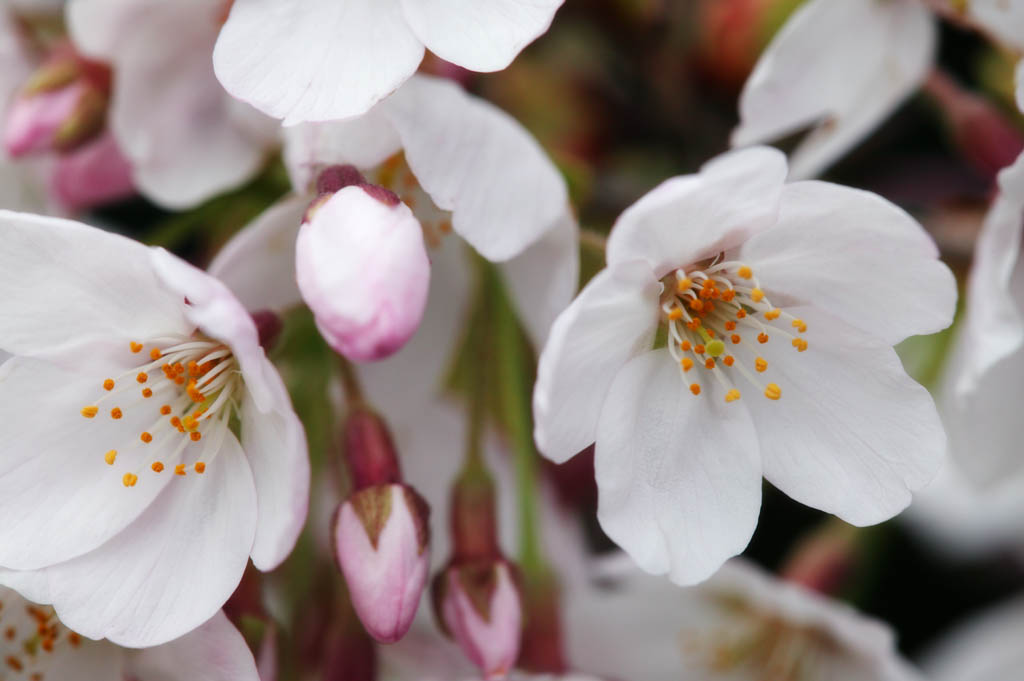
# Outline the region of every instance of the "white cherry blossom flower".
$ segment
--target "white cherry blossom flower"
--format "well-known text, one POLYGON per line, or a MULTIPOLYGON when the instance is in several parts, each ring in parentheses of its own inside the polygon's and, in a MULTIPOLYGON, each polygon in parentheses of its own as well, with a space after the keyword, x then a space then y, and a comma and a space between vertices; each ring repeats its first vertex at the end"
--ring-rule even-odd
POLYGON ((813 129, 792 153, 790 173, 795 180, 816 176, 868 134, 906 99, 924 80, 933 62, 937 31, 931 11, 918 0, 809 0, 793 14, 762 54, 741 95, 739 105, 741 121, 731 140, 735 147, 772 141, 812 125, 813 129))
POLYGON ((67 626, 86 636, 131 646, 156 645, 180 636, 210 618, 234 590, 250 557, 259 570, 276 568, 293 546, 305 518, 309 473, 304 434, 279 375, 266 358, 251 316, 221 282, 166 252, 71 221, 0 211, 0 318, 0 347, 14 356, 0 367, 0 418, 18 428, 9 429, 0 450, 0 566, 45 577, 47 599, 67 626))
POLYGON ((65 627, 50 607, 30 602, 11 589, 0 587, 0 671, 4 679, 39 681, 112 681, 129 678, 138 681, 259 681, 253 657, 242 636, 221 612, 191 632, 175 640, 156 647, 138 650, 122 648, 107 641, 92 641, 65 627))
POLYGON ((278 143, 277 123, 225 93, 214 74, 210 57, 228 7, 223 0, 178 0, 169 3, 158 0, 69 0, 67 7, 68 29, 77 48, 89 57, 111 64, 114 75, 108 123, 122 151, 132 165, 135 186, 150 199, 173 210, 187 208, 247 181, 263 166, 268 153, 278 143))
POLYGON ((923 667, 929 678, 935 681, 1001 681, 1018 677, 1024 661, 1024 650, 1019 643, 1024 635, 1024 598, 1018 597, 1008 602, 989 609, 960 625, 941 639, 924 658, 923 667))
POLYGON ((445 60, 474 71, 497 71, 506 68, 524 47, 546 31, 563 0, 236 0, 217 42, 214 57, 215 72, 229 93, 290 125, 301 122, 335 120, 361 115, 396 89, 415 72, 427 48, 445 60))
POLYGON ((863 526, 895 516, 936 473, 945 448, 945 436, 929 393, 908 377, 891 346, 911 335, 936 332, 951 323, 956 297, 955 283, 931 239, 911 217, 880 197, 858 190, 815 181, 785 184, 786 162, 780 151, 755 147, 712 160, 698 174, 669 179, 624 212, 613 229, 607 247, 607 265, 556 320, 540 360, 534 398, 535 434, 541 453, 560 463, 595 442, 600 521, 605 531, 645 569, 685 584, 702 580, 746 546, 757 522, 763 477, 796 500, 863 526))
MULTIPOLYGON (((295 241, 319 173, 328 166, 351 163, 362 171, 368 181, 396 192, 420 222, 431 263, 430 288, 421 325, 406 346, 386 360, 360 366, 371 399, 392 417, 398 411, 420 412, 424 400, 434 397, 459 337, 473 282, 466 244, 499 265, 518 313, 535 343, 542 343, 554 318, 570 301, 578 280, 577 226, 570 213, 565 182, 538 144, 517 122, 485 101, 468 95, 452 82, 418 75, 363 117, 344 122, 302 125, 287 129, 284 153, 296 193, 273 207, 229 243, 211 266, 211 273, 226 279, 249 308, 291 306, 301 301, 295 282, 295 241), (232 273, 222 276, 221 269, 230 266, 232 273)), ((338 252, 339 268, 362 265, 344 262, 351 253, 338 252)))
POLYGON ((564 595, 566 656, 576 668, 608 678, 640 678, 646 681, 876 681, 915 681, 922 678, 897 652, 892 631, 885 624, 865 617, 846 605, 777 578, 740 559, 729 560, 712 579, 694 588, 681 588, 638 571, 633 566, 612 557, 597 566, 598 583, 573 583, 564 595))

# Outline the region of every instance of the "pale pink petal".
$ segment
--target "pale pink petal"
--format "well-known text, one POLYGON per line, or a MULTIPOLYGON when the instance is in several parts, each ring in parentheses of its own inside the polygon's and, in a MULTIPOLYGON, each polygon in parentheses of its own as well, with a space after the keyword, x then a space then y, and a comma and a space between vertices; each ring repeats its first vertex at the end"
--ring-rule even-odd
POLYGON ((190 633, 168 643, 136 652, 128 657, 127 672, 140 681, 260 681, 253 656, 241 634, 222 612, 217 612, 212 618, 190 633))
POLYGON ((693 395, 688 386, 691 380, 665 349, 637 356, 618 372, 605 401, 597 428, 595 471, 599 492, 598 517, 605 532, 647 572, 667 575, 678 584, 692 584, 708 578, 729 558, 740 553, 748 543, 756 525, 761 503, 762 480, 758 438, 748 412, 738 403, 725 403, 725 391, 712 378, 703 377, 701 395, 693 395))
POLYGON ((236 0, 214 49, 214 69, 227 92, 290 125, 301 122, 340 119, 363 114, 413 74, 424 55, 423 45, 409 29, 397 0, 236 0))
POLYGON ((402 8, 411 28, 428 49, 445 60, 474 71, 498 71, 507 67, 524 47, 546 31, 550 25, 556 11, 564 0, 491 0, 487 2, 472 0, 401 0, 402 8))
POLYGON ((651 347, 659 314, 658 303, 659 286, 644 263, 635 262, 606 269, 593 278, 572 303, 555 321, 546 346, 540 356, 533 400, 535 424, 534 436, 541 454, 558 463, 564 462, 594 442, 602 406, 617 372, 632 358, 651 347))
POLYGON ((362 116, 346 120, 321 123, 307 123, 288 127, 283 130, 284 142, 283 157, 295 190, 299 193, 313 192, 315 186, 317 173, 326 166, 350 164, 362 169, 367 169, 378 165, 401 150, 401 142, 389 119, 385 115, 380 107, 375 107, 362 116))
POLYGON ((206 471, 201 476, 190 470, 185 477, 176 476, 147 510, 134 523, 103 546, 86 555, 47 569, 54 607, 63 623, 90 638, 105 637, 122 646, 139 647, 158 645, 180 637, 212 617, 232 593, 241 577, 253 545, 257 519, 257 501, 250 468, 238 442, 229 433, 215 455, 208 457, 206 471))
POLYGON ((777 294, 791 304, 813 305, 892 345, 912 335, 933 333, 951 325, 957 298, 956 282, 948 267, 938 259, 938 248, 921 226, 903 210, 874 194, 837 185, 810 181, 785 186, 777 226, 755 235, 741 246, 736 257, 751 266, 760 286, 771 296, 777 294))
POLYGON ((738 245, 751 235, 774 224, 786 174, 785 156, 772 148, 757 148, 728 153, 709 162, 696 174, 669 179, 645 195, 623 212, 613 227, 607 246, 607 260, 610 265, 636 259, 648 261, 658 279, 673 269, 693 263, 738 245))
POLYGON ((495 261, 506 260, 520 253, 556 224, 566 212, 568 197, 565 181, 538 143, 517 121, 488 102, 468 95, 452 81, 417 75, 381 105, 402 141, 406 160, 416 178, 438 208, 452 212, 452 228, 486 258, 495 261))
POLYGON ((836 2, 832 0, 810 0, 796 11, 762 54, 739 99, 741 123, 732 136, 734 147, 773 141, 807 126, 816 126, 791 155, 791 178, 800 179, 816 176, 870 132, 922 83, 932 65, 937 33, 934 19, 923 3, 912 0, 836 2))

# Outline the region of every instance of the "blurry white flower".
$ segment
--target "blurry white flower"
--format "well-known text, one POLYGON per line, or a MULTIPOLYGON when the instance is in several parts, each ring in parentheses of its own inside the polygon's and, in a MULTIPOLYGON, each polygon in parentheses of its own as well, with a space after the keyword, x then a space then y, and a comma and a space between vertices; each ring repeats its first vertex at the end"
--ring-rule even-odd
MULTIPOLYGON (((515 120, 486 102, 465 94, 455 83, 418 75, 363 117, 345 122, 296 126, 286 130, 285 159, 298 195, 278 203, 230 242, 210 267, 216 277, 231 263, 228 283, 250 309, 291 306, 301 300, 295 284, 295 239, 322 170, 338 164, 351 164, 363 171, 368 181, 397 193, 421 225, 431 264, 430 287, 422 323, 408 344, 389 359, 360 367, 372 402, 386 410, 390 420, 397 409, 420 410, 425 400, 434 396, 460 336, 473 280, 465 243, 490 260, 498 262, 516 309, 535 344, 542 342, 553 319, 572 297, 578 278, 577 227, 569 211, 565 181, 537 143, 515 120)), ((332 254, 342 268, 363 265, 353 252, 340 249, 332 254)))
POLYGON ((811 126, 812 130, 791 155, 791 178, 801 179, 817 175, 869 133, 922 83, 933 63, 937 30, 931 12, 918 0, 809 0, 795 12, 763 53, 742 92, 739 105, 741 122, 731 138, 734 147, 769 142, 811 126))
POLYGON ((951 323, 956 297, 955 281, 928 235, 911 217, 879 196, 819 181, 784 184, 787 164, 779 151, 755 147, 710 161, 699 174, 669 179, 624 212, 613 229, 607 247, 608 268, 598 274, 556 321, 540 360, 534 398, 535 434, 541 453, 560 463, 595 442, 600 521, 605 531, 645 569, 687 584, 702 580, 745 547, 757 523, 763 477, 796 500, 860 525, 877 523, 898 513, 937 472, 945 447, 945 436, 929 393, 908 377, 891 346, 911 335, 936 332, 951 323), (654 345, 662 328, 665 347, 654 345))
POLYGON ((6 678, 40 681, 112 681, 129 678, 139 681, 259 681, 253 657, 242 636, 221 612, 190 633, 160 646, 139 650, 121 648, 107 641, 89 640, 66 628, 56 616, 52 608, 27 601, 11 589, 0 587, 0 626, 4 634, 0 639, 0 661, 6 678))
POLYGON ((960 625, 942 639, 925 657, 922 665, 929 678, 935 681, 1004 681, 1019 678, 1024 659, 1024 648, 1020 645, 1024 634, 1024 598, 1019 598, 990 609, 960 625))
POLYGON ((84 635, 133 646, 154 645, 178 637, 211 617, 236 587, 249 558, 263 571, 276 567, 292 548, 305 518, 309 473, 304 434, 281 380, 261 349, 254 321, 222 283, 164 251, 73 222, 5 211, 0 214, 0 318, 0 347, 15 356, 0 367, 0 419, 19 426, 6 434, 0 453, 0 566, 18 571, 37 571, 48 583, 47 597, 64 623, 84 635), (238 418, 241 444, 230 425, 238 418))
POLYGON ((135 184, 144 195, 163 206, 174 209, 187 208, 249 180, 263 166, 267 154, 278 142, 277 124, 225 93, 214 75, 211 56, 225 14, 224 0, 69 0, 67 7, 68 29, 77 48, 87 56, 111 64, 114 76, 108 123, 124 155, 131 163, 135 184))
POLYGON ((214 51, 214 66, 219 78, 229 93, 290 125, 298 122, 336 120, 360 115, 398 88, 415 72, 423 57, 425 46, 445 60, 474 71, 497 71, 506 68, 524 47, 547 30, 562 0, 235 0, 214 51))

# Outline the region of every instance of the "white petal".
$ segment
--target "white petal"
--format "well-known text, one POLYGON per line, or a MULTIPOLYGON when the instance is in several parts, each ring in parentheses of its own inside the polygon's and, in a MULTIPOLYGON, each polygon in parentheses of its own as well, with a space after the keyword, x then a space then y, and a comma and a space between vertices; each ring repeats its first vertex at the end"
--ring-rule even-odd
POLYGON ((175 476, 157 500, 134 523, 103 546, 86 555, 47 569, 53 602, 59 618, 71 628, 91 638, 105 637, 120 645, 135 647, 156 646, 184 635, 212 617, 236 588, 246 565, 256 529, 257 505, 251 472, 237 440, 229 433, 217 455, 208 460, 205 474, 188 473, 185 477, 175 476))
POLYGON ((259 681, 254 659, 243 637, 222 612, 218 612, 211 619, 195 630, 178 639, 162 645, 138 651, 129 658, 128 672, 140 681, 259 681))
POLYGON ((564 0, 491 0, 485 3, 474 0, 400 0, 409 25, 426 47, 445 60, 474 71, 498 71, 507 67, 524 47, 545 32, 551 24, 554 14, 564 0))
POLYGON ((137 6, 138 13, 129 30, 119 33, 118 49, 114 54, 114 92, 109 121, 121 149, 133 166, 135 183, 142 193, 165 207, 179 209, 191 207, 208 198, 245 182, 262 166, 267 150, 275 141, 274 129, 260 124, 254 111, 248 110, 224 93, 213 73, 210 56, 216 36, 221 3, 204 0, 189 0, 185 9, 178 3, 137 6))
POLYGON ((986 30, 985 31, 1018 52, 1024 51, 1024 5, 1003 0, 971 0, 966 7, 970 18, 986 30))
POLYGON ((389 119, 384 114, 381 107, 376 107, 364 115, 346 120, 321 123, 307 123, 284 128, 284 161, 295 189, 299 193, 312 192, 315 187, 316 173, 326 166, 340 164, 351 164, 363 169, 378 165, 401 150, 401 142, 389 119))
POLYGON ((711 256, 737 245, 754 233, 774 223, 786 173, 785 156, 772 148, 757 148, 727 153, 706 164, 698 174, 669 179, 648 193, 622 213, 613 228, 607 244, 607 260, 610 265, 638 258, 650 262, 658 279, 671 270, 711 256))
POLYGON ((659 286, 644 263, 633 262, 606 269, 594 277, 565 311, 555 320, 546 346, 540 356, 533 400, 535 423, 534 434, 540 453, 558 463, 564 462, 594 442, 601 410, 616 374, 629 360, 651 347, 659 314, 658 305, 659 286))
POLYGON ((424 55, 423 45, 409 29, 397 0, 240 0, 235 2, 212 55, 217 76, 229 93, 271 115, 285 120, 285 126, 301 122, 340 119, 363 114, 413 74, 424 55))
POLYGON ((795 13, 762 54, 740 97, 740 123, 731 140, 736 147, 766 142, 788 135, 807 125, 819 125, 801 143, 791 157, 791 177, 800 179, 815 176, 870 132, 922 82, 932 64, 936 38, 935 22, 928 8, 913 0, 837 2, 830 0, 810 0, 795 13))
POLYGON ((636 356, 617 375, 603 407, 597 431, 595 469, 599 493, 598 517, 605 532, 646 571, 658 574, 667 573, 676 584, 694 584, 712 575, 727 559, 743 551, 753 533, 760 509, 762 480, 757 438, 749 415, 741 404, 724 402, 725 391, 713 379, 702 377, 702 394, 694 396, 687 387, 689 379, 665 349, 636 356))
POLYGON ((986 610, 953 629, 925 656, 924 667, 930 678, 936 681, 992 681, 1015 678, 1024 662, 1024 648, 1019 644, 1024 633, 1024 598, 1017 597, 1012 600, 986 610))
POLYGON ((1024 153, 1011 166, 1001 171, 998 177, 1000 191, 987 216, 977 242, 968 286, 967 313, 963 328, 961 341, 965 349, 963 364, 956 379, 956 389, 960 400, 968 399, 982 376, 997 363, 1020 349, 1024 343, 1024 261, 1020 257, 1024 217, 1024 153))
POLYGON ((384 360, 356 366, 370 402, 384 407, 388 415, 413 413, 422 410, 423 401, 436 399, 458 346, 468 309, 472 278, 467 249, 459 239, 445 237, 439 249, 431 251, 431 279, 426 308, 420 325, 413 337, 399 352, 384 360))
POLYGON ((579 277, 579 252, 578 229, 574 219, 568 213, 554 228, 518 256, 500 265, 508 291, 521 321, 536 347, 542 348, 556 316, 569 305, 577 289, 579 277))
POLYGON ((87 341, 99 338, 118 342, 143 341, 155 334, 186 333, 192 331, 182 314, 180 300, 162 286, 150 269, 146 247, 129 239, 66 220, 0 210, 0 288, 5 293, 0 298, 0 347, 16 355, 54 355, 87 341))
POLYGON ((190 322, 201 329, 207 336, 217 339, 229 345, 243 373, 246 387, 252 394, 261 411, 267 411, 274 407, 272 377, 276 371, 267 360, 263 349, 259 344, 257 331, 251 316, 225 285, 218 280, 161 248, 151 248, 147 254, 152 267, 164 285, 186 301, 185 312, 190 322))
POLYGON ((264 412, 260 412, 248 391, 242 401, 241 439, 252 473, 256 489, 257 503, 257 519, 256 534, 251 556, 254 564, 260 570, 268 571, 277 567, 292 550, 305 522, 309 503, 310 469, 307 444, 303 427, 293 409, 283 383, 277 374, 268 372, 267 376, 271 381, 275 407, 264 412))
MULTIPOLYGON (((862 332, 833 317, 809 307, 787 310, 807 323, 808 351, 798 353, 781 333, 770 334, 770 341, 756 349, 767 361, 767 371, 759 375, 760 380, 776 383, 781 389, 781 399, 772 401, 751 388, 743 399, 752 414, 760 439, 766 479, 799 502, 834 514, 855 525, 870 525, 890 518, 910 504, 911 492, 924 486, 938 473, 946 447, 946 437, 930 394, 906 374, 894 350, 886 342, 862 332)), ((747 349, 737 350, 737 359, 753 365, 747 349)))
POLYGON ((554 225, 566 213, 568 197, 566 185, 559 172, 540 146, 518 122, 486 101, 467 95, 454 82, 417 75, 383 104, 383 111, 390 118, 402 141, 407 162, 420 184, 439 208, 453 212, 453 228, 485 257, 493 261, 503 261, 517 255, 554 225))
POLYGON ((51 602, 48 579, 45 570, 17 571, 0 568, 0 584, 16 591, 26 599, 38 603, 47 603, 51 602))
POLYGON ((749 264, 763 289, 793 303, 813 305, 892 345, 912 335, 933 333, 951 325, 957 298, 956 282, 948 267, 938 260, 938 249, 923 228, 900 208, 869 192, 821 182, 809 181, 785 186, 777 226, 757 234, 741 246, 738 258, 749 264))
POLYGON ((310 202, 309 196, 291 196, 270 207, 223 246, 208 268, 209 273, 227 285, 248 311, 271 309, 282 311, 295 306, 302 301, 296 282, 295 267, 295 243, 304 213, 310 202))
POLYGON ((137 21, 142 12, 143 5, 136 0, 67 0, 65 14, 68 30, 77 50, 85 55, 102 60, 108 60, 117 52, 119 43, 133 22, 137 21))
POLYGON ((139 440, 140 433, 153 427, 157 408, 124 408, 124 418, 115 421, 106 414, 117 402, 104 403, 102 411, 93 419, 82 418, 78 410, 94 403, 104 392, 100 384, 106 376, 121 372, 82 377, 79 373, 39 360, 17 357, 0 366, 0 417, 7 423, 22 425, 7 432, 0 454, 0 513, 7 521, 0 524, 0 565, 16 569, 35 569, 72 558, 92 550, 125 528, 150 505, 167 482, 167 476, 142 479, 136 487, 127 490, 121 481, 125 473, 147 468, 150 462, 169 455, 175 444, 169 438, 160 438, 148 446, 139 440), (103 456, 112 449, 117 451, 116 465, 108 465, 103 456))

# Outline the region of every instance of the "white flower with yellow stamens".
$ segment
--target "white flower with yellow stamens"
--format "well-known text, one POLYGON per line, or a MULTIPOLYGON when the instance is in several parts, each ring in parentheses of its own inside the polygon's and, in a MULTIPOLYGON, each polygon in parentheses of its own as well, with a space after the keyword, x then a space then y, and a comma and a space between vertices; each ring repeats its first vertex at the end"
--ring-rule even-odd
POLYGON ((2 211, 0 215, 0 347, 14 355, 0 366, 0 421, 6 423, 0 457, 0 567, 45 576, 48 595, 62 621, 81 634, 130 646, 155 645, 176 638, 209 619, 232 593, 250 557, 258 569, 273 569, 289 554, 305 519, 309 474, 305 437, 280 378, 265 356, 253 318, 221 282, 164 251, 70 221, 2 211))
POLYGON ((607 265, 556 320, 539 363, 534 402, 537 441, 543 454, 559 463, 596 442, 596 477, 600 492, 599 518, 605 531, 645 569, 687 584, 702 580, 746 546, 757 522, 763 477, 795 499, 859 525, 876 523, 895 515, 938 470, 946 438, 929 394, 906 375, 891 345, 911 335, 938 331, 951 323, 956 297, 954 280, 925 231, 901 209, 870 193, 819 182, 786 183, 785 156, 771 149, 755 148, 725 155, 707 164, 699 174, 670 179, 635 203, 619 219, 608 242, 607 265))

